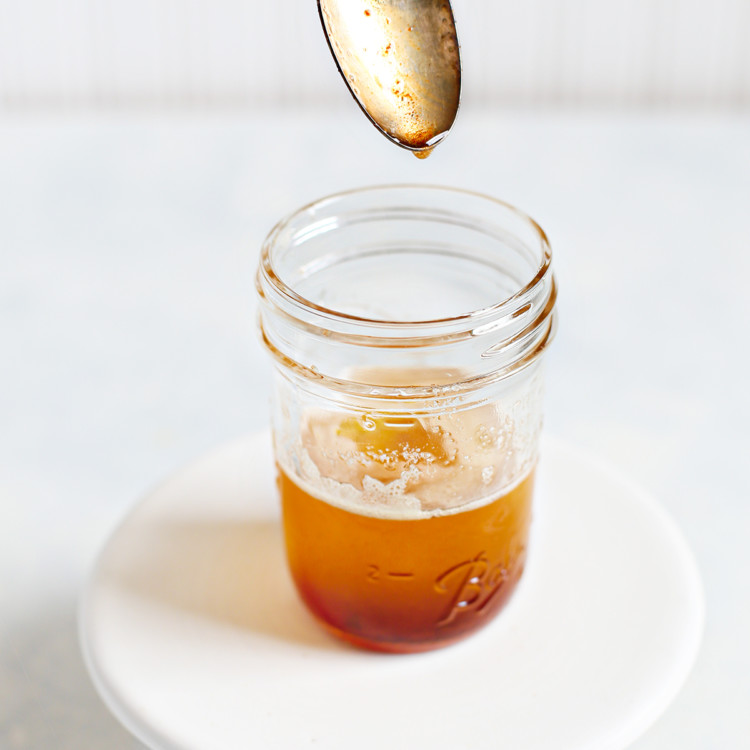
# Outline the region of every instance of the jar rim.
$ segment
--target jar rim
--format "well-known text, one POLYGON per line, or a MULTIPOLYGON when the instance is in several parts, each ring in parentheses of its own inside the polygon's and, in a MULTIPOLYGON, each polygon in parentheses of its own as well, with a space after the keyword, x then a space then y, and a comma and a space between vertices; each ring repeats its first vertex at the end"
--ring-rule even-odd
POLYGON ((305 309, 323 317, 352 326, 363 326, 373 329, 419 333, 419 338, 429 337, 432 330, 468 323, 473 328, 484 319, 504 317, 510 307, 515 309, 515 304, 519 299, 529 295, 551 268, 552 258, 551 248, 546 234, 539 224, 527 214, 509 203, 478 191, 431 184, 407 183, 394 183, 356 188, 337 192, 310 202, 290 213, 276 223, 263 242, 258 269, 257 289, 261 297, 265 296, 262 282, 266 282, 276 294, 296 307, 305 309), (531 279, 512 294, 496 303, 460 314, 444 317, 415 320, 389 320, 364 316, 346 312, 318 304, 300 294, 283 281, 273 264, 272 254, 279 236, 294 220, 331 202, 367 194, 401 190, 408 191, 432 191, 477 199, 510 212, 532 230, 539 242, 541 261, 531 279))

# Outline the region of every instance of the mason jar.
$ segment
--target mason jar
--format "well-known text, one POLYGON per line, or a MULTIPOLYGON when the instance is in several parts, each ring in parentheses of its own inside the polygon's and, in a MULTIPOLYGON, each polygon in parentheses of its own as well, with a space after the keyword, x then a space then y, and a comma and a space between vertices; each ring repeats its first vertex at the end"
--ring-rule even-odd
POLYGON ((537 223, 510 205, 476 193, 446 188, 407 185, 368 188, 326 197, 293 213, 272 229, 263 246, 257 276, 260 333, 273 362, 272 430, 288 565, 299 595, 314 616, 332 633, 360 647, 392 652, 414 652, 448 645, 486 625, 504 606, 522 575, 526 560, 534 481, 542 422, 542 354, 554 335, 556 290, 547 238, 537 223))

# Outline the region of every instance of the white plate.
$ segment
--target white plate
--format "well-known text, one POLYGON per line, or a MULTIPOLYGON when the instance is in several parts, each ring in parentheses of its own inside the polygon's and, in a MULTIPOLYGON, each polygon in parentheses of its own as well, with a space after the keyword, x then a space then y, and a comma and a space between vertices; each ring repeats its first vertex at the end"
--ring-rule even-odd
POLYGON ((529 565, 515 597, 494 623, 459 645, 426 654, 397 656, 358 651, 326 635, 300 605, 286 571, 268 435, 258 435, 221 448, 177 474, 136 507, 111 538, 98 561, 83 598, 80 616, 83 651, 94 682, 113 713, 151 748, 296 750, 310 746, 335 750, 417 749, 618 750, 633 742, 669 704, 685 680, 696 655, 703 626, 703 593, 693 557, 676 527, 655 501, 625 480, 562 443, 548 440, 543 445, 529 565))

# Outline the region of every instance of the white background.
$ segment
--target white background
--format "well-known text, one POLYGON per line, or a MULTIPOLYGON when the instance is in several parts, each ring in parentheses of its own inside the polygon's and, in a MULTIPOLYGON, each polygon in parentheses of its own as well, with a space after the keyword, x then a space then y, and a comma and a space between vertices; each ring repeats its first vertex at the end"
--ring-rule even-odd
MULTIPOLYGON (((339 87, 330 72, 332 63, 320 38, 315 0, 0 0, 0 111, 44 107, 256 107, 260 105, 321 107, 339 101, 339 87)), ((463 48, 466 102, 558 106, 589 104, 624 107, 685 106, 736 108, 750 105, 750 0, 453 0, 463 48)))

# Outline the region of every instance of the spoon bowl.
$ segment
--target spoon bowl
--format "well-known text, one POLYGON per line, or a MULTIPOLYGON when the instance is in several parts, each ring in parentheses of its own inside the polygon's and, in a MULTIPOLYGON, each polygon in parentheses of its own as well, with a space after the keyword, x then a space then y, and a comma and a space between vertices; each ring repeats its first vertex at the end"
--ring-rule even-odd
POLYGON ((460 99, 461 75, 459 48, 452 9, 449 0, 318 0, 319 13, 330 48, 339 70, 353 96, 373 124, 389 139, 419 156, 425 156, 444 138, 455 120, 460 99))

